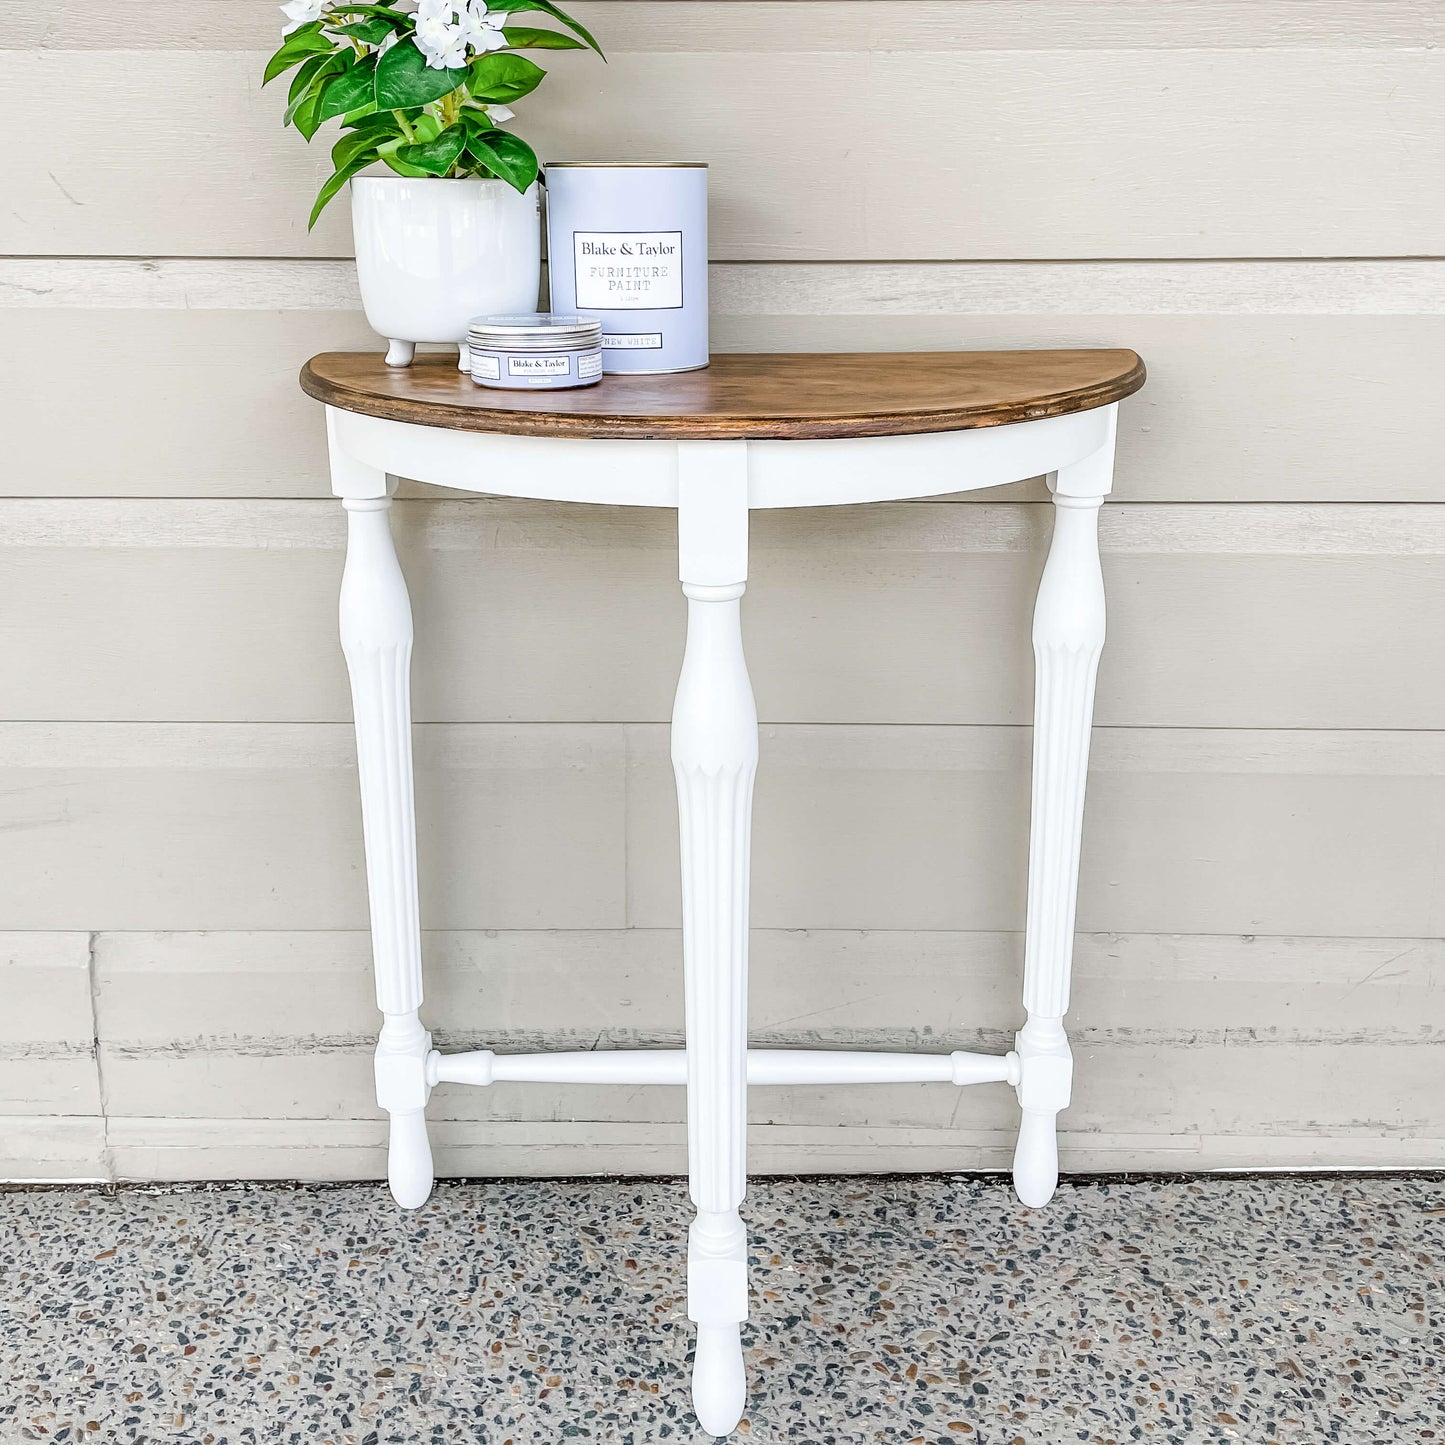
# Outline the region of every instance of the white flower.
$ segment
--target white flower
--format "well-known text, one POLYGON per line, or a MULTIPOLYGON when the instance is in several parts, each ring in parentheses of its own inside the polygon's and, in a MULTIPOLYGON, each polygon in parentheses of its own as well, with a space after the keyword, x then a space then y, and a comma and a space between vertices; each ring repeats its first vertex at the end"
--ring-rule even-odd
POLYGON ((283 36, 288 35, 303 26, 320 19, 326 0, 291 0, 279 7, 290 23, 283 30, 283 36))
POLYGON ((463 36, 478 54, 505 48, 508 43, 503 31, 508 12, 497 12, 489 13, 484 0, 472 0, 462 15, 460 28, 463 36))
MULTIPOLYGON (((430 66, 440 69, 443 63, 442 57, 457 48, 461 38, 460 27, 452 22, 452 8, 448 6, 443 9, 435 7, 418 12, 415 26, 416 42, 426 56, 430 66)), ((464 41, 460 48, 465 49, 464 41)))
POLYGON ((459 41, 453 46, 437 55, 427 54, 428 67, 440 69, 457 69, 466 67, 471 56, 464 42, 459 41))
POLYGON ((503 31, 508 12, 489 12, 484 0, 418 0, 415 21, 416 42, 432 68, 462 68, 475 55, 505 48, 508 43, 503 31))

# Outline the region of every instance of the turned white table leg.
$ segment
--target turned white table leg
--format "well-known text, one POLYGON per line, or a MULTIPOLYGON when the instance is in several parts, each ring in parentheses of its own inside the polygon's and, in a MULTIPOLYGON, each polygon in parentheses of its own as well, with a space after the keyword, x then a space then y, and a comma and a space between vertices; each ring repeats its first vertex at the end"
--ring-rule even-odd
POLYGON ((1036 663, 1031 816, 1024 991, 1028 1020, 1015 1041, 1022 1071, 1017 1091, 1022 1113, 1012 1173, 1021 1202, 1036 1208, 1049 1202, 1058 1180, 1056 1117, 1071 1098, 1072 1056, 1062 1021, 1068 1008, 1085 791, 1097 668, 1105 634, 1105 598, 1099 558, 1097 525, 1100 506, 1112 483, 1113 411, 1111 407, 1109 443, 1098 452, 1050 478, 1054 507, 1054 532, 1037 599, 1032 633, 1036 663))
POLYGON ((429 1091, 424 1074, 432 1039, 419 1021, 422 987, 409 687, 413 629, 408 593, 392 542, 384 477, 360 471, 333 450, 334 488, 343 492, 381 491, 381 495, 344 497, 348 523, 348 547, 340 598, 340 632, 351 681, 359 771, 377 1002, 385 1018, 374 1058, 377 1102, 389 1115, 388 1181, 395 1200, 406 1209, 422 1205, 432 1189, 433 1171, 424 1113, 429 1091))
POLYGON ((716 1436, 731 1432, 743 1414, 746 1392, 739 1327, 747 1315, 746 1236, 738 1211, 745 1193, 748 907, 751 807, 758 752, 756 712, 742 646, 739 606, 746 582, 748 510, 745 442, 695 442, 679 446, 679 517, 680 573, 689 608, 686 650, 673 713, 671 747, 679 801, 683 902, 690 1193, 698 1212, 688 1235, 688 1314, 697 1326, 692 1402, 702 1427, 716 1436))

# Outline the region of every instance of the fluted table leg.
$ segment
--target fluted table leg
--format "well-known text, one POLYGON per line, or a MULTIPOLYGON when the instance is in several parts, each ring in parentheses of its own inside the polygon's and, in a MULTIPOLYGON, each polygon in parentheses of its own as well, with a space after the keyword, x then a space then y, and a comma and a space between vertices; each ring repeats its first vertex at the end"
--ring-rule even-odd
POLYGON ((340 598, 341 638, 351 680, 361 794, 377 1003, 385 1018, 374 1058, 377 1103, 389 1113, 388 1181, 397 1203, 409 1209, 422 1205, 432 1189, 433 1171, 424 1112, 429 1092, 424 1073, 432 1039, 419 1020, 422 987, 409 686, 413 628, 408 592, 394 549, 388 521, 389 496, 347 497, 348 547, 340 598))
POLYGON ((1055 516, 1053 536, 1036 603, 1032 638, 1036 662, 1031 822, 1024 991, 1028 1020, 1015 1041, 1022 1072, 1017 1090, 1022 1113, 1013 1166, 1015 1189, 1022 1203, 1037 1207, 1050 1201, 1058 1181, 1056 1116, 1070 1102, 1073 1064, 1063 1020, 1068 1007, 1085 792, 1097 668, 1105 634, 1105 600, 1098 548, 1097 521, 1101 504, 1112 483, 1113 426, 1107 446, 1050 479, 1055 516))
POLYGON ((746 1389, 739 1329, 747 1314, 746 1239, 739 1212, 745 1191, 748 909, 751 806, 758 752, 756 711, 742 647, 740 613, 747 563, 746 443, 698 443, 680 445, 679 538, 683 590, 688 600, 687 643, 672 720, 672 755, 679 799, 685 974, 690 1194, 698 1212, 688 1235, 688 1314, 698 1327, 692 1394, 698 1420, 714 1436, 730 1433, 744 1412, 746 1389))

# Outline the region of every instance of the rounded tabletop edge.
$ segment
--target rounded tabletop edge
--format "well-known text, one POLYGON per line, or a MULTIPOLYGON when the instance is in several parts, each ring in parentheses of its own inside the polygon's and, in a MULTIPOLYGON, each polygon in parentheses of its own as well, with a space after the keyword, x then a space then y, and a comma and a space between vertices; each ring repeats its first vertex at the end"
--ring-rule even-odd
POLYGON ((612 375, 600 387, 526 393, 488 390, 474 384, 447 355, 419 355, 411 368, 387 368, 380 353, 334 352, 315 355, 300 369, 300 388, 310 397, 337 409, 382 419, 460 431, 550 438, 664 440, 812 440, 914 435, 1009 425, 1095 409, 1127 398, 1144 386, 1148 373, 1138 353, 1122 347, 1044 351, 884 353, 722 353, 710 369, 669 375, 612 375), (877 385, 881 403, 872 409, 840 408, 817 412, 779 407, 775 389, 766 408, 752 413, 745 404, 729 409, 647 411, 634 393, 627 396, 628 407, 610 411, 595 402, 630 386, 662 394, 668 386, 696 388, 709 372, 751 363, 766 369, 770 360, 816 363, 817 370, 840 361, 900 365, 912 359, 948 357, 982 362, 984 358, 1041 363, 1118 358, 1113 367, 1085 381, 1019 394, 888 408, 886 382, 877 385), (435 395, 445 387, 451 387, 453 398, 435 395))

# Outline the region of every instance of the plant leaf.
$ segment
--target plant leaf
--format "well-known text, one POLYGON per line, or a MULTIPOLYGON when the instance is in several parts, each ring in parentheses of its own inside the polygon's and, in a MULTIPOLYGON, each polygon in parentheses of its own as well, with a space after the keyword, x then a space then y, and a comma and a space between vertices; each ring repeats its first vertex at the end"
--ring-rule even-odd
POLYGON ((401 32, 402 25, 381 16, 376 16, 365 20, 334 27, 336 33, 347 35, 373 46, 380 46, 391 34, 401 32))
POLYGON ((320 102, 316 114, 318 124, 358 108, 373 98, 375 62, 366 59, 354 65, 346 72, 328 81, 320 92, 320 102))
POLYGON ((534 27, 505 27, 502 32, 509 46, 515 49, 535 48, 560 50, 585 48, 584 41, 555 31, 534 27))
POLYGON ((394 154, 390 155, 382 154, 381 159, 396 173, 408 178, 425 178, 430 174, 418 168, 399 161, 394 154))
POLYGON ((338 71, 342 62, 342 57, 334 54, 329 56, 318 54, 310 57, 303 63, 293 79, 288 93, 288 109, 295 104, 323 68, 335 64, 338 71))
POLYGON ((547 14, 559 21, 578 35, 599 55, 603 55, 601 48, 588 30, 549 0, 488 0, 488 10, 515 13, 539 12, 547 14))
POLYGON ((491 52, 475 60, 470 67, 468 89, 472 98, 486 103, 509 104, 536 89, 546 72, 525 57, 507 52, 491 52))
POLYGON ((324 209, 351 177, 363 170, 377 158, 373 155, 364 155, 354 159, 346 166, 336 171, 322 186, 312 210, 308 224, 308 232, 312 229, 324 209))
POLYGON ((373 144, 381 145, 391 138, 404 140, 397 120, 393 112, 378 112, 374 110, 355 119, 351 116, 343 117, 342 123, 346 130, 341 139, 348 135, 369 137, 373 144))
POLYGON ((263 86, 312 55, 334 53, 337 48, 337 43, 322 33, 320 22, 314 22, 288 35, 280 47, 269 60, 263 76, 263 86))
POLYGON ((330 77, 339 74, 346 66, 345 57, 338 55, 312 57, 322 63, 312 72, 309 82, 303 87, 299 88, 293 85, 292 92, 293 99, 283 118, 283 125, 293 125, 297 113, 308 99, 315 99, 326 82, 330 77))
POLYGON ((376 68, 374 94, 378 108, 393 110, 418 108, 452 93, 464 83, 468 73, 464 67, 456 70, 431 68, 413 39, 400 42, 380 58, 376 68))
POLYGON ((312 90, 300 101, 292 113, 292 123, 308 142, 313 138, 320 124, 316 117, 316 113, 320 100, 320 90, 312 90))
POLYGON ((524 192, 538 177, 539 163, 535 153, 529 145, 519 137, 498 128, 469 134, 467 142, 467 154, 520 192, 524 192))
POLYGON ((410 143, 404 135, 399 135, 378 145, 378 157, 398 173, 410 178, 420 178, 425 177, 430 173, 397 159, 397 152, 410 143))
POLYGON ((405 145, 395 152, 396 159, 409 166, 414 166, 430 175, 444 176, 451 170, 467 143, 467 132, 465 126, 453 125, 429 143, 405 145))
POLYGON ((343 169, 360 156, 369 152, 372 162, 379 157, 378 147, 382 142, 381 132, 374 130, 352 132, 341 137, 333 147, 331 154, 334 168, 338 170, 343 169))

